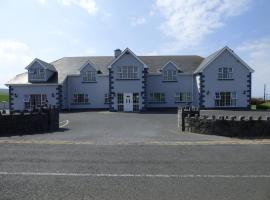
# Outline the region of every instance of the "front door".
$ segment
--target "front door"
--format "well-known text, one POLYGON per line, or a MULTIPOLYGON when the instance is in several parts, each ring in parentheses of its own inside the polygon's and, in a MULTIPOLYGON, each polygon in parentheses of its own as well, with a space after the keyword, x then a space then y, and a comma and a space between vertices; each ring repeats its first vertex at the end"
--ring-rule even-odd
POLYGON ((133 112, 133 93, 124 93, 124 111, 127 112, 133 112))

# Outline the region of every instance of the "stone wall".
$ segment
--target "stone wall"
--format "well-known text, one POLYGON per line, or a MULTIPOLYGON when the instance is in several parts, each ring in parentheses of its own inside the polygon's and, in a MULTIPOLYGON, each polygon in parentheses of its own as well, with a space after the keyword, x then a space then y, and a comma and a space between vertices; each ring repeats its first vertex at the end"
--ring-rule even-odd
POLYGON ((23 134, 31 134, 39 132, 43 132, 54 131, 58 129, 59 129, 59 110, 54 108, 55 109, 40 110, 36 112, 26 113, 28 112, 15 113, 5 114, 2 112, 0 112, 0 136, 2 135, 23 134))
POLYGON ((203 116, 200 117, 197 115, 193 117, 185 117, 185 123, 186 131, 203 134, 208 134, 224 136, 233 137, 270 137, 270 117, 260 117, 256 119, 249 117, 247 118, 243 116, 238 117, 232 116, 231 117, 227 116, 218 116, 220 117, 212 116, 213 117, 203 116))

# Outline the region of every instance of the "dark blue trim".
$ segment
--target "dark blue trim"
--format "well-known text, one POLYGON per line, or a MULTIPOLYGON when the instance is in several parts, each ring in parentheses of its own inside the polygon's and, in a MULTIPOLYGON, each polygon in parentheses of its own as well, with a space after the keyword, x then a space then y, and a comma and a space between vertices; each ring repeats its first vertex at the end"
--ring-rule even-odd
POLYGON ((206 77, 201 73, 199 74, 200 78, 199 76, 200 82, 200 89, 199 102, 199 106, 200 108, 204 108, 205 107, 204 105, 205 99, 204 101, 205 93, 204 95, 205 91, 205 87, 204 83, 205 83, 204 77, 206 77))

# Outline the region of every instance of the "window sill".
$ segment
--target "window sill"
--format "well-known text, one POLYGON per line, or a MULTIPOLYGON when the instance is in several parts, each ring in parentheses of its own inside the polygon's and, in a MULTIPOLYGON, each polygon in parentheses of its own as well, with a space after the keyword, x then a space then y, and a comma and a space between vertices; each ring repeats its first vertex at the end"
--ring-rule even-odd
POLYGON ((121 79, 117 78, 119 79, 115 79, 119 81, 123 81, 136 80, 141 80, 139 78, 133 79, 121 79))
POLYGON ((147 102, 150 104, 165 104, 167 102, 147 102))
POLYGON ((90 103, 73 103, 70 105, 88 105, 92 103, 90 103))
POLYGON ((97 81, 82 81, 82 83, 97 83, 97 81))
POLYGON ((163 80, 163 82, 179 82, 176 80, 163 80))
POLYGON ((216 80, 223 81, 230 81, 235 79, 232 78, 230 79, 218 79, 216 80))

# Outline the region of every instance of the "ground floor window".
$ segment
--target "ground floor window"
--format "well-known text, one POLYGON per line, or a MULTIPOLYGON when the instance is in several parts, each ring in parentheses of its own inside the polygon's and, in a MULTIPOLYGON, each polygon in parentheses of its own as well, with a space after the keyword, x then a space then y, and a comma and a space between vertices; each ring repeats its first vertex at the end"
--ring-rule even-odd
POLYGON ((231 107, 236 106, 237 95, 236 92, 216 92, 215 95, 215 106, 218 107, 231 107))
POLYGON ((175 101, 177 103, 188 103, 192 101, 191 98, 191 92, 178 92, 177 94, 176 92, 175 101))
POLYGON ((47 95, 45 94, 32 94, 28 95, 24 95, 24 106, 26 110, 33 109, 45 108, 48 107, 48 102, 47 95))
POLYGON ((133 110, 134 112, 138 112, 139 110, 139 93, 133 93, 133 110))
POLYGON ((124 102, 124 98, 123 93, 118 93, 117 96, 117 108, 118 106, 117 110, 120 111, 124 111, 124 104, 123 106, 124 102))
POLYGON ((165 93, 157 92, 151 92, 150 95, 150 100, 149 98, 150 103, 165 103, 165 93))
POLYGON ((89 103, 89 99, 88 94, 74 94, 73 97, 73 103, 76 104, 88 104, 89 103))

